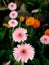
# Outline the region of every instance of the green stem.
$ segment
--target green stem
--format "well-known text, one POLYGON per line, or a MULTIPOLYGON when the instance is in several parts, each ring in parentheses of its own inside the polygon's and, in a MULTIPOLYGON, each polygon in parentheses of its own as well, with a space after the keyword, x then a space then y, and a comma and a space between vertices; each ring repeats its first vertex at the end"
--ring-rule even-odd
POLYGON ((24 65, 24 62, 22 62, 22 65, 24 65))
POLYGON ((32 35, 33 29, 31 27, 30 36, 30 41, 32 39, 32 35))
POLYGON ((36 12, 34 16, 36 19, 36 12))
POLYGON ((19 27, 21 27, 21 22, 19 22, 19 27))
POLYGON ((14 46, 14 42, 12 38, 12 34, 14 30, 14 28, 12 29, 10 29, 9 34, 9 36, 11 44, 11 48, 12 50, 14 46))
POLYGON ((12 39, 11 46, 12 50, 14 46, 14 41, 12 39))
MULTIPOLYGON (((14 41, 12 39, 12 43, 11 44, 13 49, 14 45, 14 41)), ((14 29, 13 27, 12 32, 13 34, 14 29)), ((11 36, 12 38, 12 35, 11 36)))
POLYGON ((46 45, 43 45, 42 48, 42 54, 44 51, 44 46, 46 45))

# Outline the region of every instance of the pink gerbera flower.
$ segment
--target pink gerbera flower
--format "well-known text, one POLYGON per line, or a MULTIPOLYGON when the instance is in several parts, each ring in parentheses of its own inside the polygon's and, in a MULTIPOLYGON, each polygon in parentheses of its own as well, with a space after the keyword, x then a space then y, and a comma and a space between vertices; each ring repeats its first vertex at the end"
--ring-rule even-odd
POLYGON ((16 3, 11 2, 11 3, 8 4, 8 8, 11 10, 15 10, 17 7, 16 3))
POLYGON ((17 18, 18 14, 16 11, 12 11, 12 13, 11 11, 9 15, 10 17, 11 18, 17 18))
POLYGON ((13 41, 18 42, 22 42, 20 41, 24 42, 27 38, 27 33, 26 35, 27 31, 27 30, 23 28, 17 28, 13 33, 13 41))
POLYGON ((13 55, 15 59, 19 62, 19 61, 27 63, 27 62, 29 59, 32 60, 34 58, 35 52, 33 47, 29 44, 24 43, 26 44, 17 45, 17 48, 14 48, 13 55))
POLYGON ((18 25, 18 21, 16 20, 11 19, 8 23, 10 27, 14 27, 13 28, 18 25))
POLYGON ((49 44, 49 36, 45 35, 43 35, 40 39, 40 41, 44 44, 49 44))
POLYGON ((10 65, 10 61, 9 61, 4 65, 10 65))

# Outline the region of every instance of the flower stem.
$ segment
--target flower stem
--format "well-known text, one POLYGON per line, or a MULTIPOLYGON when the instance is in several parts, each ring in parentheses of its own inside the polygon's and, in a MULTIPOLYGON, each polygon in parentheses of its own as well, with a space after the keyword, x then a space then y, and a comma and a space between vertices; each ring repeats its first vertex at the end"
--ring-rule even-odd
POLYGON ((44 46, 46 45, 43 45, 42 48, 42 54, 44 51, 44 46))
POLYGON ((19 22, 19 27, 21 27, 21 22, 19 22))
MULTIPOLYGON (((12 41, 11 45, 13 49, 14 46, 14 41, 12 39, 11 43, 12 41)), ((13 34, 14 29, 13 27, 12 32, 13 34)), ((12 38, 12 35, 11 36, 12 38)))
POLYGON ((11 48, 12 50, 14 46, 14 42, 12 38, 12 34, 14 30, 14 29, 15 28, 9 30, 9 37, 11 44, 11 48))
POLYGON ((22 65, 24 65, 24 62, 22 62, 22 65))

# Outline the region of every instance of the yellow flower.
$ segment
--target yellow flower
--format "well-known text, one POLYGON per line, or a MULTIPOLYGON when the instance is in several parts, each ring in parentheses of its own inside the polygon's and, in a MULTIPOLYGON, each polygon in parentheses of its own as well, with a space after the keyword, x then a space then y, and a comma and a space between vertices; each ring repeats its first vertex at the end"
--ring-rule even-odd
POLYGON ((24 16, 20 16, 20 20, 22 23, 25 19, 24 16))
POLYGON ((29 17, 25 20, 27 21, 25 22, 27 26, 30 26, 34 24, 34 17, 29 17))
POLYGON ((3 26, 7 28, 11 28, 10 27, 8 24, 4 23, 3 22, 3 26))

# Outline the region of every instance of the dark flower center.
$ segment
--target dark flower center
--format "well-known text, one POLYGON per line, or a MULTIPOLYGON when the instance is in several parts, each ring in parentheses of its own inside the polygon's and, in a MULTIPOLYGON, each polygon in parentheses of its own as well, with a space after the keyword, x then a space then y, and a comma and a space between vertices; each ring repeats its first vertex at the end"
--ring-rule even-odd
POLYGON ((14 16, 16 14, 13 13, 12 15, 14 16))
POLYGON ((47 38, 43 39, 46 41, 47 41, 47 38))
POLYGON ((25 50, 23 50, 22 53, 25 53, 25 50))
POLYGON ((13 5, 10 6, 13 7, 13 5))
POLYGON ((15 21, 12 21, 12 25, 14 22, 15 21))
POLYGON ((21 34, 18 35, 21 36, 21 34))

